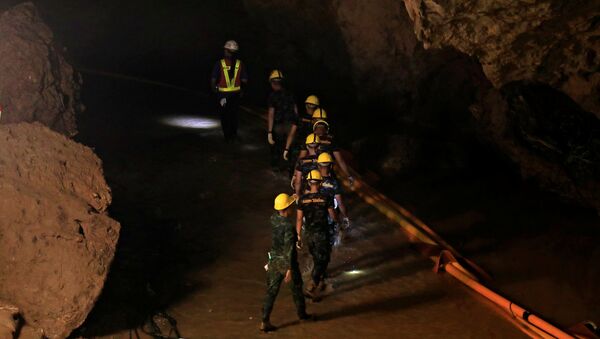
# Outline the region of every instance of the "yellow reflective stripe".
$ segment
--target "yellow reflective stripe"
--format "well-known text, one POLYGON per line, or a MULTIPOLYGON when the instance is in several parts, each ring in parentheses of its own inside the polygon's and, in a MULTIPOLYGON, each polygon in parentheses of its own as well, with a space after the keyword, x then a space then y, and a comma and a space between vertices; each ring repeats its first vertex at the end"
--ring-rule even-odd
POLYGON ((230 80, 229 73, 227 67, 228 67, 226 63, 225 59, 221 59, 221 65, 224 76, 225 82, 227 87, 225 88, 219 88, 220 93, 221 92, 232 92, 241 90, 240 86, 235 86, 235 81, 237 78, 240 66, 240 60, 236 60, 236 62, 234 72, 233 79, 231 79, 230 80))

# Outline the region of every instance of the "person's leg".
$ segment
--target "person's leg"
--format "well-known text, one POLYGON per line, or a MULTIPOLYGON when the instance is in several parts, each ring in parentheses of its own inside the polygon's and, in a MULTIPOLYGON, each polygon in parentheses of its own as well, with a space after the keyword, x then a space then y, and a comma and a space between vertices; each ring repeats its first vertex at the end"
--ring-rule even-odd
POLYGON ((325 231, 319 233, 315 238, 315 256, 314 254, 315 266, 313 272, 313 280, 317 286, 321 282, 326 274, 327 268, 330 260, 331 248, 331 244, 330 239, 329 232, 325 231))
POLYGON ((231 100, 232 100, 230 108, 231 109, 230 116, 231 117, 230 124, 230 137, 234 139, 238 137, 238 126, 239 112, 240 98, 239 94, 236 94, 231 96, 231 100))
POLYGON ((306 309, 305 300, 302 289, 303 289, 303 284, 302 277, 297 261, 292 264, 292 282, 290 283, 290 287, 292 294, 293 300, 296 307, 297 314, 300 319, 305 319, 307 316, 306 309))
POLYGON ((317 242, 315 241, 316 235, 312 233, 306 233, 305 237, 308 247, 308 249, 313 261, 313 267, 311 273, 311 282, 308 286, 307 290, 311 290, 318 285, 319 280, 315 280, 316 274, 315 276, 315 271, 317 266, 318 258, 318 253, 317 242))
POLYGON ((228 140, 228 125, 227 112, 227 108, 226 106, 222 106, 220 102, 221 98, 218 98, 217 107, 217 111, 219 115, 221 121, 221 125, 223 133, 225 140, 228 140))
POLYGON ((270 322, 270 317, 274 304, 275 300, 277 296, 282 282, 285 276, 279 272, 271 270, 267 270, 267 292, 264 300, 263 307, 262 320, 265 324, 270 322))

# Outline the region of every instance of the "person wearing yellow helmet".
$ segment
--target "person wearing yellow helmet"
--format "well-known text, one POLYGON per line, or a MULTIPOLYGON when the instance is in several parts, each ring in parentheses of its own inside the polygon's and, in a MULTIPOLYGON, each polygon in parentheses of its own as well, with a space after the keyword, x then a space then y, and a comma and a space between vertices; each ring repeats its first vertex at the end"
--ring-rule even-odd
POLYGON ((305 291, 306 295, 312 298, 315 302, 321 299, 320 292, 323 289, 319 288, 324 283, 324 279, 330 259, 331 251, 331 229, 328 217, 335 222, 337 221, 334 210, 333 199, 329 196, 320 192, 320 186, 322 182, 322 176, 318 170, 312 170, 307 174, 306 179, 310 187, 309 191, 302 195, 299 200, 296 218, 296 230, 298 234, 298 246, 302 247, 303 242, 307 244, 314 263, 311 275, 311 281, 305 291), (302 227, 304 224, 304 231, 302 235, 302 227))
MULTIPOLYGON (((284 87, 284 76, 281 70, 276 69, 271 72, 269 79, 272 90, 268 99, 267 140, 270 146, 271 153, 270 160, 271 167, 275 172, 287 168, 291 177, 293 173, 293 163, 282 163, 282 153, 284 150, 287 139, 293 124, 297 119, 298 111, 293 94, 284 87)), ((288 161, 284 156, 283 160, 288 161)))
POLYGON ((221 123, 223 132, 226 142, 230 142, 238 139, 237 128, 238 130, 238 110, 243 88, 248 83, 248 78, 245 65, 241 60, 237 58, 237 53, 239 49, 238 43, 233 40, 228 40, 224 46, 224 57, 217 62, 214 66, 210 82, 211 88, 215 94, 218 102, 217 108, 221 119, 221 123))
POLYGON ((318 155, 317 152, 320 141, 319 137, 314 134, 311 134, 306 137, 305 142, 307 153, 302 157, 297 160, 295 168, 294 181, 294 189, 296 194, 299 195, 302 193, 303 188, 307 188, 305 180, 307 174, 312 170, 318 169, 317 163, 317 159, 318 155))
POLYGON ((291 163, 295 163, 297 159, 305 138, 312 133, 312 114, 320 106, 320 99, 315 95, 309 95, 305 101, 305 109, 304 114, 298 116, 297 120, 293 122, 289 134, 287 138, 283 156, 285 160, 289 159, 291 163))
POLYGON ((313 112, 312 117, 312 123, 314 124, 316 121, 321 120, 327 121, 328 117, 327 112, 322 108, 318 108, 313 112))
MULTIPOLYGON (((333 135, 330 132, 329 123, 324 120, 316 120, 313 124, 313 128, 314 134, 318 136, 320 140, 319 148, 317 153, 325 152, 330 154, 334 157, 339 168, 348 179, 351 184, 353 185, 354 179, 349 172, 348 167, 342 155, 333 135)), ((299 157, 303 157, 307 155, 307 151, 300 151, 299 157)))
POLYGON ((343 233, 350 227, 350 221, 348 217, 347 210, 342 198, 343 191, 342 187, 337 179, 332 172, 334 161, 333 157, 328 153, 324 152, 319 155, 317 161, 320 173, 323 179, 320 189, 321 192, 331 197, 337 205, 337 209, 339 210, 339 217, 342 221, 342 229, 338 230, 334 230, 334 245, 339 245, 341 241, 343 233))
POLYGON ((293 215, 293 207, 297 197, 282 193, 275 198, 274 205, 275 211, 270 218, 272 238, 270 251, 268 253, 268 262, 265 268, 267 272, 267 290, 262 309, 262 318, 260 330, 266 332, 272 331, 277 328, 270 323, 270 316, 282 282, 291 283, 290 286, 297 314, 300 320, 305 320, 312 319, 312 316, 306 313, 305 299, 303 293, 303 282, 297 258, 296 243, 298 238, 295 226, 290 219, 293 215))

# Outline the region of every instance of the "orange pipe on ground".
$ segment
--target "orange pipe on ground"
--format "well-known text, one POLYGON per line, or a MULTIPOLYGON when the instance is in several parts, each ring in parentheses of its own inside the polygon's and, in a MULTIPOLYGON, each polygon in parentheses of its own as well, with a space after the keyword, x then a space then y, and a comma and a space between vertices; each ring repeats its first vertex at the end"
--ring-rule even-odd
MULTIPOLYGON (((516 320, 521 330, 528 335, 533 337, 566 338, 570 339, 575 337, 558 328, 486 287, 478 281, 477 277, 457 262, 450 262, 444 265, 446 272, 501 308, 516 320)), ((343 183, 358 195, 385 215, 391 220, 397 222, 408 235, 412 242, 421 242, 431 245, 436 245, 441 249, 445 249, 456 254, 454 249, 442 240, 435 232, 407 211, 394 202, 365 183, 356 179, 359 183, 356 190, 346 182, 343 183), (421 227, 416 227, 412 223, 416 224, 421 227)), ((436 256, 431 259, 437 260, 436 256)))
POLYGON ((445 265, 445 271, 458 280, 497 305, 510 314, 527 322, 539 329, 556 338, 574 338, 574 337, 523 308, 491 290, 464 273, 461 268, 457 267, 459 265, 453 261, 445 265))
MULTIPOLYGON (((518 325, 519 329, 532 338, 544 338, 575 339, 575 337, 553 325, 483 285, 475 275, 455 260, 442 265, 447 273, 490 301, 508 314, 513 322, 518 325)), ((438 248, 438 253, 445 250, 460 258, 460 254, 428 226, 408 211, 358 178, 359 176, 354 170, 350 169, 352 173, 356 178, 354 185, 350 185, 347 180, 343 180, 343 184, 391 220, 399 224, 404 232, 408 235, 410 242, 421 244, 438 248)), ((258 114, 255 110, 242 106, 242 109, 265 120, 266 116, 258 114)), ((467 261, 476 271, 484 272, 477 266, 467 261)), ((433 261, 438 262, 439 255, 430 256, 433 261)))

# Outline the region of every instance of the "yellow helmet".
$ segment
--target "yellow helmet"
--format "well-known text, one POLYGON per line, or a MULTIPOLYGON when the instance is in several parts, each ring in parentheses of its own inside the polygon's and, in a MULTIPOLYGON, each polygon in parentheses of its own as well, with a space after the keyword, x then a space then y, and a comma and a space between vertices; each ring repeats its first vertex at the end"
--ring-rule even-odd
POLYGON ((320 143, 320 139, 316 134, 312 133, 307 136, 305 144, 318 144, 320 143))
POLYGON ((313 125, 313 131, 316 130, 317 126, 320 125, 324 125, 328 131, 329 129, 329 124, 324 120, 317 120, 313 125))
POLYGON ((296 201, 295 197, 284 193, 280 193, 275 199, 274 202, 274 209, 279 211, 287 208, 291 205, 296 201))
POLYGON ((283 74, 280 70, 276 69, 271 72, 269 77, 269 81, 279 81, 283 79, 284 78, 283 74))
POLYGON ((318 156, 317 163, 321 164, 322 163, 332 163, 333 161, 333 160, 332 156, 328 153, 324 152, 325 153, 322 153, 318 156))
POLYGON ((321 105, 320 104, 319 99, 316 95, 311 95, 307 97, 305 101, 305 104, 311 104, 317 106, 321 105))
POLYGON ((317 108, 313 113, 312 118, 314 119, 318 119, 322 120, 327 119, 327 114, 325 110, 321 108, 317 108))
POLYGON ((311 170, 308 174, 306 178, 306 179, 310 181, 310 180, 321 181, 323 180, 321 175, 319 171, 317 170, 311 170))

